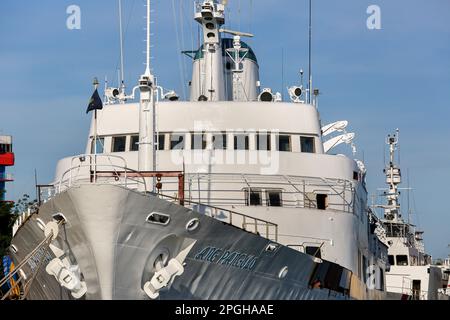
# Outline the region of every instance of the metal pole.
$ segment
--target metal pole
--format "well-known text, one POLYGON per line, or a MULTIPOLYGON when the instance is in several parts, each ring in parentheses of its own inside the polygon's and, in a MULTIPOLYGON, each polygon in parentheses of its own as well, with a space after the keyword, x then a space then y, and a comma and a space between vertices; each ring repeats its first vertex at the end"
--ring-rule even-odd
POLYGON ((124 59, 123 40, 123 33, 122 14, 122 2, 123 1, 119 0, 119 19, 120 39, 120 58, 121 68, 120 81, 120 85, 121 93, 124 93, 125 86, 124 83, 124 59))
POLYGON ((150 28, 151 24, 150 21, 151 17, 151 13, 150 0, 147 0, 147 31, 146 46, 147 44, 146 51, 146 70, 145 74, 148 75, 150 75, 150 35, 151 37, 150 28))
POLYGON ((309 0, 309 82, 308 87, 309 85, 308 92, 309 92, 308 97, 308 103, 311 104, 312 102, 312 0, 309 0))

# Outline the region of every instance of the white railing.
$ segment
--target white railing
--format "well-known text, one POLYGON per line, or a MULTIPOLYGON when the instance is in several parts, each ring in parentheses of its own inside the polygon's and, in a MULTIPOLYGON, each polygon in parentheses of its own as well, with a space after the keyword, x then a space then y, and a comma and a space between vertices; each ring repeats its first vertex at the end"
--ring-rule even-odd
POLYGON ((24 213, 19 214, 13 225, 12 230, 13 235, 14 237, 20 227, 26 222, 28 218, 32 216, 34 213, 35 212, 31 209, 33 208, 28 208, 27 211, 23 212, 24 213))
POLYGON ((122 157, 114 155, 97 155, 88 154, 72 157, 71 162, 71 167, 64 172, 59 180, 53 185, 48 185, 43 188, 47 195, 41 194, 44 201, 66 190, 76 184, 91 183, 109 183, 123 186, 132 189, 136 189, 140 186, 143 186, 143 190, 147 190, 146 182, 144 178, 137 175, 137 171, 131 169, 127 167, 126 160, 122 157), (109 177, 98 175, 102 170, 112 172, 109 177), (117 165, 113 160, 120 161, 117 165))
MULTIPOLYGON (((327 195, 326 209, 340 211, 348 213, 354 213, 356 201, 362 201, 358 199, 354 185, 351 181, 346 180, 293 176, 277 176, 238 174, 187 174, 185 176, 185 199, 214 206, 249 206, 251 200, 245 196, 251 197, 245 190, 258 190, 261 195, 260 206, 271 206, 266 193, 272 190, 279 190, 281 195, 281 206, 287 208, 308 208, 317 209, 318 205, 316 197, 318 193, 327 195)), ((177 180, 170 180, 165 182, 160 192, 171 196, 176 193, 177 180)))

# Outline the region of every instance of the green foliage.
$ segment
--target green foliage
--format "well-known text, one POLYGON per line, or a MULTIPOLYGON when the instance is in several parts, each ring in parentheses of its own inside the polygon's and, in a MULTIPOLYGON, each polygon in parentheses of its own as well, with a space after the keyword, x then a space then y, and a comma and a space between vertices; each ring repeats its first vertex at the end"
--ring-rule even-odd
POLYGON ((0 258, 7 253, 7 249, 10 245, 12 234, 12 226, 14 222, 13 204, 6 202, 0 202, 0 258))
POLYGON ((15 204, 7 202, 0 202, 0 258, 8 253, 8 248, 10 245, 12 237, 12 227, 15 221, 16 216, 26 211, 28 208, 36 205, 36 200, 30 201, 30 196, 26 194, 15 204))
POLYGON ((21 199, 19 199, 15 205, 13 210, 16 215, 20 214, 28 210, 29 207, 32 207, 36 205, 37 204, 37 200, 34 200, 30 201, 30 197, 28 194, 24 194, 21 199))

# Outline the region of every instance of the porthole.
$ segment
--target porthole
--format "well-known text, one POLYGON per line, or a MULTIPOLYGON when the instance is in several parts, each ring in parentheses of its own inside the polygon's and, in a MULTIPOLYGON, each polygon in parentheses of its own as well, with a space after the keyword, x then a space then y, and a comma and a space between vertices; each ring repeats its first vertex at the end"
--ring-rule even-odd
POLYGON ((288 267, 286 266, 284 267, 280 270, 280 271, 278 275, 279 278, 282 279, 286 277, 288 273, 288 267))
POLYGON ((277 250, 279 246, 279 245, 275 243, 272 243, 268 244, 265 250, 265 251, 269 252, 273 252, 277 250))
POLYGON ((53 214, 52 217, 56 222, 66 222, 67 220, 65 216, 61 213, 55 213, 57 214, 53 214))
POLYGON ((200 224, 200 220, 197 218, 195 218, 191 220, 186 224, 186 230, 191 232, 195 230, 199 227, 200 224))
POLYGON ((10 245, 10 249, 12 253, 17 254, 18 250, 18 249, 15 245, 11 244, 13 245, 10 245))
POLYGON ((149 214, 146 219, 146 222, 159 225, 168 225, 170 221, 170 216, 166 214, 155 212, 153 212, 149 214))
POLYGON ((46 225, 42 219, 38 218, 37 217, 36 221, 39 228, 43 231, 45 230, 45 227, 46 225))

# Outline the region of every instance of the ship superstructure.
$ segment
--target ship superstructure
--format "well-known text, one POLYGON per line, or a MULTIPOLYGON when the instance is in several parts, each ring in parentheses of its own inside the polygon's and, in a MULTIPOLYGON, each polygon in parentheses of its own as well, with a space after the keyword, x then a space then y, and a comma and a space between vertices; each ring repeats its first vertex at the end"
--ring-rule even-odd
MULTIPOLYGON (((150 28, 148 23, 147 66, 132 94, 127 95, 122 87, 105 89, 105 108, 95 111, 84 154, 69 157, 58 161, 54 182, 40 187, 39 214, 25 214, 15 225, 12 252, 26 280, 33 276, 35 285, 24 282, 30 299, 377 299, 386 298, 385 269, 387 262, 387 247, 380 221, 367 207, 366 172, 363 162, 331 151, 341 143, 353 144, 354 134, 346 131, 348 121, 339 121, 322 127, 317 104, 318 90, 293 85, 289 90, 290 101, 283 101, 280 94, 260 85, 257 55, 241 38, 252 34, 225 29, 225 5, 214 1, 196 2, 195 19, 203 28, 203 45, 194 53, 190 100, 182 102, 174 91, 164 89, 151 73, 149 56, 150 28), (30 252, 40 252, 38 259, 27 261, 30 252)), ((146 14, 150 16, 149 0, 146 14)))
POLYGON ((438 291, 441 287, 442 277, 441 269, 432 265, 432 259, 430 255, 426 254, 423 239, 423 231, 419 231, 415 226, 403 217, 400 202, 400 190, 399 186, 402 181, 401 169, 396 162, 395 155, 399 142, 398 137, 399 131, 397 130, 395 134, 389 135, 386 142, 389 147, 389 162, 384 171, 386 178, 387 189, 383 194, 386 200, 385 204, 375 206, 383 209, 383 217, 381 221, 386 233, 386 239, 389 246, 388 253, 388 257, 390 266, 386 276, 386 286, 388 291, 401 293, 411 297, 413 300, 428 300, 438 299, 438 291))
POLYGON ((14 166, 15 160, 14 154, 12 148, 12 136, 0 136, 0 201, 5 201, 6 197, 6 183, 14 180, 11 174, 6 173, 6 167, 14 166))

